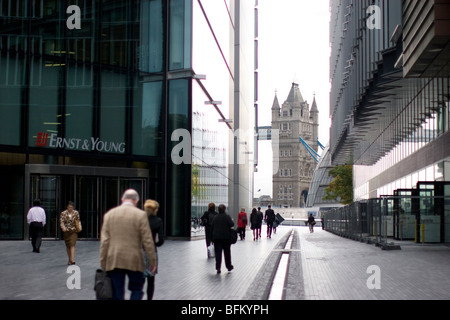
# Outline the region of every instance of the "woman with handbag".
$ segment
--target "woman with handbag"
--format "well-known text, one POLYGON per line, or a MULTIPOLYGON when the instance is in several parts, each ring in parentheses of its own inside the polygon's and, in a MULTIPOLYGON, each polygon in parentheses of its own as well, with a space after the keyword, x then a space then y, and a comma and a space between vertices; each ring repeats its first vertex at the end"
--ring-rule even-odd
POLYGON ((231 262, 231 253, 232 235, 234 223, 231 218, 228 214, 225 213, 226 209, 225 205, 221 204, 218 208, 218 214, 214 217, 211 228, 212 232, 212 240, 214 244, 216 264, 216 268, 217 274, 221 274, 222 255, 222 251, 224 255, 226 268, 230 271, 234 268, 231 262))
POLYGON ((78 211, 74 210, 74 203, 71 201, 69 201, 65 211, 61 212, 60 217, 60 226, 62 230, 67 252, 68 258, 68 265, 75 264, 75 247, 78 237, 78 233, 81 232, 81 225, 80 216, 78 211))
POLYGON ((207 257, 213 257, 214 252, 210 252, 213 250, 211 235, 211 225, 214 218, 217 214, 215 210, 216 207, 214 203, 209 203, 208 207, 208 211, 204 212, 203 216, 200 218, 205 229, 205 235, 207 251, 207 257))

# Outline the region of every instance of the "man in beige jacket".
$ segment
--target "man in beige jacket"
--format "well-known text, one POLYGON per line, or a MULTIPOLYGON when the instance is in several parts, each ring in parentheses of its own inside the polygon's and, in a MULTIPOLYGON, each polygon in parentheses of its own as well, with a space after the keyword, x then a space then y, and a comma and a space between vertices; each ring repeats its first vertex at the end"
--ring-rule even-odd
POLYGON ((128 276, 128 288, 131 292, 130 300, 138 300, 142 299, 145 280, 143 275, 145 268, 143 250, 145 250, 148 256, 151 270, 156 272, 156 261, 155 248, 146 212, 135 207, 139 201, 139 194, 134 190, 130 189, 124 192, 121 205, 112 209, 105 214, 101 232, 100 259, 100 264, 111 277, 113 289, 113 299, 118 300, 124 300, 124 292, 125 276, 128 276))

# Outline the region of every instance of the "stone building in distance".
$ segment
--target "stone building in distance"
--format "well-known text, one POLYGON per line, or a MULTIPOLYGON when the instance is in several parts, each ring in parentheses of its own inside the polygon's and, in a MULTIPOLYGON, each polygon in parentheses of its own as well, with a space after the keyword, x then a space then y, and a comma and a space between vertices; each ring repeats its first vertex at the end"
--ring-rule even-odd
POLYGON ((311 107, 303 98, 298 84, 293 83, 290 92, 286 101, 280 106, 277 95, 275 96, 272 108, 272 127, 274 130, 279 129, 279 169, 277 173, 273 175, 273 206, 286 208, 305 207, 308 192, 316 165, 316 161, 299 139, 301 138, 318 153, 318 124, 319 113, 316 102, 314 97, 311 107))

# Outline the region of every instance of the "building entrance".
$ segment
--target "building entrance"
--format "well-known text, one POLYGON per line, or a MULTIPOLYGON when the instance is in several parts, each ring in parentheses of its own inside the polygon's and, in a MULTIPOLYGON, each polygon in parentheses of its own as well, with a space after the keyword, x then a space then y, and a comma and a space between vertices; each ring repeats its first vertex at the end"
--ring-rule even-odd
POLYGON ((96 172, 88 172, 87 168, 50 166, 39 173, 35 172, 37 168, 29 168, 29 198, 27 203, 32 203, 33 199, 39 198, 47 216, 47 222, 44 233, 44 238, 62 239, 62 233, 59 223, 59 215, 66 208, 68 201, 74 201, 75 209, 79 211, 83 230, 79 233, 79 238, 90 239, 99 239, 103 215, 110 209, 120 204, 122 194, 126 189, 133 188, 139 193, 141 199, 146 195, 148 179, 145 175, 146 170, 138 169, 115 170, 110 168, 92 168, 96 172))

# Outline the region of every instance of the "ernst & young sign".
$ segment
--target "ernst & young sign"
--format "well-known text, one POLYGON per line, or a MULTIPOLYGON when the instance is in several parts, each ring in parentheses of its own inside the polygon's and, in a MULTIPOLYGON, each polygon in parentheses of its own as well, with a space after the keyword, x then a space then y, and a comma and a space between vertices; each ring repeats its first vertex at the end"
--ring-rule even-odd
POLYGON ((66 138, 58 137, 56 133, 51 134, 40 132, 37 135, 35 146, 40 147, 45 147, 57 149, 61 149, 81 151, 95 151, 109 153, 117 153, 121 154, 125 153, 125 148, 126 144, 124 142, 120 142, 104 141, 98 138, 92 137, 88 139, 74 138, 66 138))

